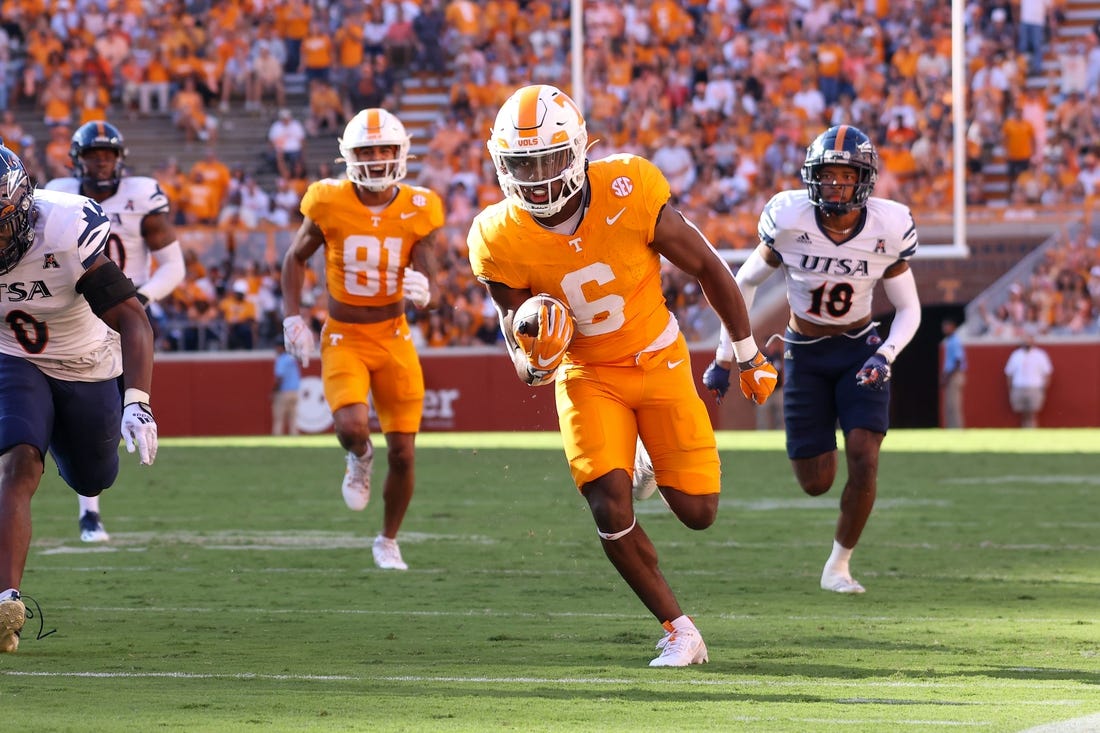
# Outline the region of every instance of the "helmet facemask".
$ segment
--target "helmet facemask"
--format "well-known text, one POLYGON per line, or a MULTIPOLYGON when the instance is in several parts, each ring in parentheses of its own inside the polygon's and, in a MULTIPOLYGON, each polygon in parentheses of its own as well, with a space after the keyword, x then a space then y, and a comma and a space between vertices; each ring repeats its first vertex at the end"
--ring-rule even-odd
POLYGON ((501 190, 518 205, 536 217, 549 217, 561 211, 569 201, 583 189, 585 178, 585 157, 588 140, 584 119, 574 102, 560 90, 547 85, 535 85, 522 88, 506 101, 497 116, 487 146, 494 164, 501 190))
POLYGON ((519 205, 535 216, 546 217, 558 213, 573 196, 582 189, 585 174, 583 149, 578 153, 576 145, 566 146, 524 154, 506 154, 490 149, 497 171, 498 181, 505 195, 513 197, 519 205))
POLYGON ((346 165, 348 179, 370 191, 377 192, 383 191, 406 177, 410 140, 403 125, 395 116, 380 108, 361 110, 346 126, 343 135, 338 141, 342 160, 346 165), (393 147, 394 154, 383 159, 362 159, 358 152, 361 148, 393 147), (372 173, 371 167, 378 169, 372 173))
MULTIPOLYGON (((112 194, 116 191, 123 176, 126 151, 121 133, 115 126, 103 121, 92 121, 80 126, 73 134, 70 147, 70 158, 74 171, 74 175, 80 182, 83 189, 104 192, 112 194), (90 172, 84 160, 85 156, 93 150, 112 150, 116 155, 114 163, 105 177, 94 175, 90 172)), ((103 167, 96 165, 97 170, 103 167)))
POLYGON ((0 147, 0 275, 8 273, 15 268, 34 242, 35 236, 34 226, 35 220, 34 198, 30 180, 21 162, 16 155, 6 148, 0 147))
MULTIPOLYGON (((109 147, 84 149, 74 160, 74 169, 75 175, 80 181, 82 188, 86 190, 92 190, 114 192, 118 187, 122 178, 123 166, 123 158, 120 149, 109 147), (93 173, 85 161, 85 157, 94 150, 107 150, 116 153, 115 161, 107 176, 101 177, 93 173)), ((93 164, 94 169, 99 170, 101 166, 93 164)))
POLYGON ((817 137, 807 150, 805 162, 801 170, 803 182, 807 189, 810 201, 824 213, 838 215, 864 208, 873 191, 878 175, 878 157, 873 145, 863 132, 851 126, 842 125, 831 128, 817 137), (852 195, 845 201, 828 201, 823 198, 822 185, 832 185, 832 180, 825 180, 822 169, 826 166, 844 166, 855 170, 857 174, 854 184, 836 184, 851 185, 853 189, 852 195))
POLYGON ((402 152, 399 145, 368 145, 342 150, 348 178, 357 184, 371 191, 380 192, 404 178, 407 172, 406 156, 402 152), (391 156, 375 159, 368 155, 363 155, 361 151, 373 150, 390 147, 394 152, 391 156))

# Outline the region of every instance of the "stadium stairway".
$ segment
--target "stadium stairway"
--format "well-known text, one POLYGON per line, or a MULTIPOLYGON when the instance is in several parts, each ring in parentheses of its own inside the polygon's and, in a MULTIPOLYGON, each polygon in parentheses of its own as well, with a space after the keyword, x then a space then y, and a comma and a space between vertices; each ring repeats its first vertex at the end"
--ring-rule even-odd
MULTIPOLYGON (((266 190, 274 190, 275 171, 263 155, 268 151, 267 133, 278 112, 272 104, 257 112, 245 112, 241 100, 234 100, 227 112, 212 111, 219 120, 216 139, 209 142, 185 140, 182 132, 173 125, 169 115, 140 116, 120 110, 113 104, 108 118, 123 132, 128 152, 127 161, 132 175, 151 175, 172 156, 177 160, 181 169, 186 171, 212 148, 223 162, 231 168, 239 166, 255 177, 266 190)), ((448 79, 425 73, 417 73, 405 79, 396 112, 412 138, 409 177, 415 178, 427 149, 435 121, 445 114, 449 100, 448 79)), ((49 129, 42 121, 40 112, 29 105, 18 105, 14 110, 16 118, 42 151, 49 139, 49 129)), ((292 73, 286 77, 287 105, 299 120, 304 120, 307 104, 304 79, 292 73)), ((306 147, 307 160, 314 164, 330 156, 334 160, 339 156, 336 137, 327 135, 307 140, 306 147)))
MULTIPOLYGON (((1053 38, 1048 43, 1043 65, 1043 74, 1030 77, 1026 83, 1029 88, 1046 89, 1052 96, 1060 90, 1061 69, 1057 53, 1063 45, 1087 38, 1093 27, 1100 23, 1100 0, 1066 0, 1064 21, 1057 28, 1053 38)), ((993 160, 985 167, 985 198, 991 206, 1007 206, 1008 190, 1007 166, 1003 148, 998 145, 994 150, 993 160)))
POLYGON ((409 178, 415 178, 425 157, 432 137, 434 124, 446 115, 450 99, 449 93, 450 79, 426 72, 418 72, 406 79, 396 113, 404 125, 411 139, 410 154, 408 165, 409 178))

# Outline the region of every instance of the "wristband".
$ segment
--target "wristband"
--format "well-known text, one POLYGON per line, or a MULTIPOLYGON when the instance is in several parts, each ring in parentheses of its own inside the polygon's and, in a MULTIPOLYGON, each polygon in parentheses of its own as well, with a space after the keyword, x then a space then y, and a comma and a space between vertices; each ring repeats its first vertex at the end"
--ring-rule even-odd
POLYGON ((756 344, 754 337, 751 335, 743 339, 732 343, 735 360, 740 363, 751 361, 759 350, 756 344))
POLYGON ((876 353, 882 355, 887 362, 887 363, 892 365, 896 356, 896 346, 889 343, 885 343, 879 347, 876 353))
POLYGON ((124 393, 123 404, 128 405, 134 403, 148 404, 150 400, 150 396, 147 392, 134 388, 127 388, 124 393))

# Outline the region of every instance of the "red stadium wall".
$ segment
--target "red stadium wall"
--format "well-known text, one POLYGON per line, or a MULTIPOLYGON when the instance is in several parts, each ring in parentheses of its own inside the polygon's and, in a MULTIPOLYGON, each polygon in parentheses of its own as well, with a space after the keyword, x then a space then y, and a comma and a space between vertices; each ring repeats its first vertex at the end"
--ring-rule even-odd
MULTIPOLYGON (((1053 375, 1039 422, 1040 427, 1100 427, 1100 343, 1040 343, 1041 347, 1047 351, 1053 364, 1053 375)), ((1004 366, 1017 344, 983 344, 965 343, 968 368, 964 399, 964 419, 966 427, 981 428, 1019 427, 1019 418, 1010 408, 1004 366)), ((940 361, 942 366, 942 347, 940 361)))
MULTIPOLYGON (((261 435, 271 432, 270 399, 273 386, 273 352, 223 353, 212 354, 158 354, 155 366, 152 401, 161 436, 261 435)), ((425 374, 426 392, 423 431, 504 431, 557 430, 553 387, 528 388, 518 381, 509 360, 500 350, 488 348, 467 351, 443 350, 422 353, 421 359, 425 374)), ((329 413, 320 395, 320 365, 316 359, 304 370, 298 421, 304 432, 328 432, 331 428, 329 413)), ((711 356, 701 353, 693 357, 696 374, 701 374, 711 356)))
MULTIPOLYGON (((213 354, 158 354, 155 366, 153 404, 162 436, 258 435, 271 433, 270 398, 273 382, 273 352, 219 353, 213 354)), ((428 351, 421 355, 427 389, 423 431, 516 431, 557 429, 553 387, 527 388, 515 378, 510 362, 498 349, 428 351)), ((1100 344, 1042 344, 1051 356, 1055 374, 1039 424, 1045 427, 1100 427, 1100 344)), ((979 345, 967 343, 968 381, 963 401, 967 427, 1016 427, 1019 421, 1010 409, 1003 369, 1014 344, 979 345)), ((330 416, 320 394, 319 363, 315 359, 305 371, 299 420, 304 432, 329 432, 330 416)), ((754 424, 753 406, 741 398, 734 382, 731 393, 719 409, 708 395, 705 399, 716 427, 723 429, 751 429, 754 424)), ((710 349, 692 352, 693 372, 699 377, 714 354, 710 349)))

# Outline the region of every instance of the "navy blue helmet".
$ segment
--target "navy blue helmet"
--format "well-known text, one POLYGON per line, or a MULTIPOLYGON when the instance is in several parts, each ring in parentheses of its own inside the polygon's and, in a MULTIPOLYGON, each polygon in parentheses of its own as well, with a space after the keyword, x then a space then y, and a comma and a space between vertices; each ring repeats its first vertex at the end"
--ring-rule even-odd
POLYGON ((857 128, 849 125, 838 125, 828 129, 816 138, 808 148, 802 171, 802 179, 807 188, 811 202, 825 213, 842 214, 864 207, 874 188, 878 175, 878 156, 874 146, 867 135, 857 128), (843 165, 855 168, 859 175, 852 197, 846 202, 826 201, 822 199, 820 174, 821 168, 828 165, 843 165))

